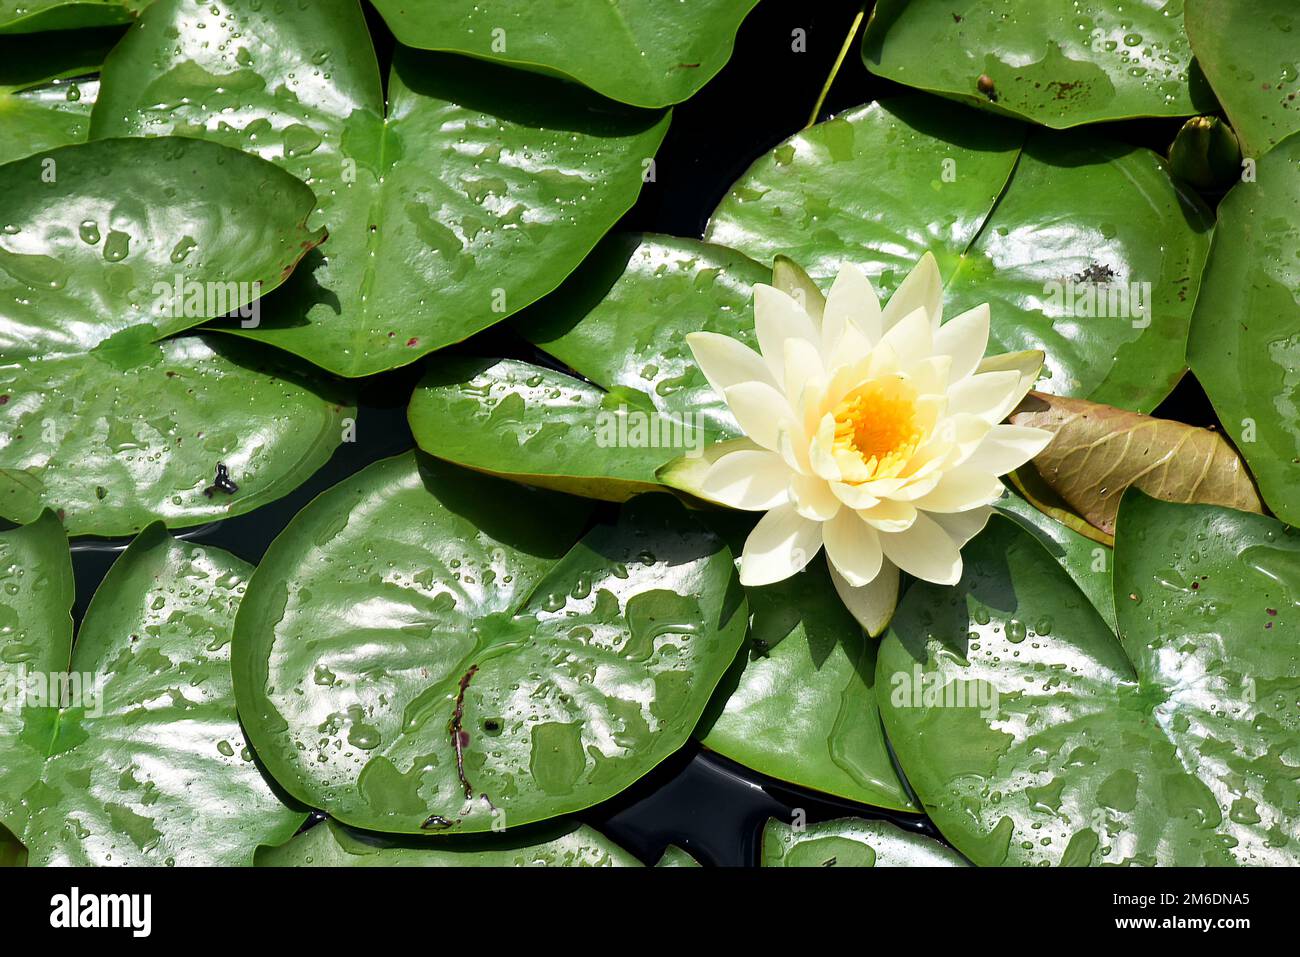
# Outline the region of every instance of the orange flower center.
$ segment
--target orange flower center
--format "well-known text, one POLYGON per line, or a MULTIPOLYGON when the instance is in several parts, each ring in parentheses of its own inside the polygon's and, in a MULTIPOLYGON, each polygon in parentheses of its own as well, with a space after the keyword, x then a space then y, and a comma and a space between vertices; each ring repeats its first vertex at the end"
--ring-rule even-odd
POLYGON ((869 381, 850 392, 834 409, 835 430, 834 453, 847 481, 860 482, 896 474, 914 454, 923 437, 922 430, 917 421, 917 391, 900 376, 869 381))

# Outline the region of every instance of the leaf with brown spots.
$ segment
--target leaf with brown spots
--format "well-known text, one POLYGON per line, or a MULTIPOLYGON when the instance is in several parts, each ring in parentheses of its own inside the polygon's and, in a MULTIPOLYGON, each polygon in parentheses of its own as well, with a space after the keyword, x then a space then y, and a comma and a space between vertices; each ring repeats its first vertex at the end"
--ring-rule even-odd
POLYGON ((1083 400, 1032 392, 1011 417, 1012 423, 1046 429, 1055 433, 1055 439, 1032 462, 1039 476, 1081 517, 1108 536, 1114 535, 1116 514, 1123 491, 1131 485, 1156 498, 1174 502, 1214 504, 1262 514, 1262 504, 1249 473, 1233 447, 1217 432, 1083 400))

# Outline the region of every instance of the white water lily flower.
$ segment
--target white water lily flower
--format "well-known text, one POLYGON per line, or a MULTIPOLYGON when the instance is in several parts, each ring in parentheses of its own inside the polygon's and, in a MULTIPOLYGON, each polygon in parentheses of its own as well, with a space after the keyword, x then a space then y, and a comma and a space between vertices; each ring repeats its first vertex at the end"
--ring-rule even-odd
POLYGON ((761 354, 730 337, 701 331, 686 338, 708 381, 725 400, 748 439, 714 446, 711 462, 692 492, 732 508, 765 512, 745 543, 739 569, 743 585, 758 586, 778 582, 801 570, 824 548, 836 588, 848 608, 873 636, 884 629, 896 604, 899 569, 936 584, 956 584, 962 573, 961 547, 982 529, 1004 488, 998 478, 1034 457, 1053 437, 1049 431, 1000 423, 1025 395, 1042 367, 1041 351, 983 359, 989 333, 990 309, 984 304, 941 324, 942 284, 935 259, 927 253, 882 309, 866 275, 857 266, 843 266, 826 297, 789 261, 778 262, 773 285, 755 286, 756 332, 761 354))

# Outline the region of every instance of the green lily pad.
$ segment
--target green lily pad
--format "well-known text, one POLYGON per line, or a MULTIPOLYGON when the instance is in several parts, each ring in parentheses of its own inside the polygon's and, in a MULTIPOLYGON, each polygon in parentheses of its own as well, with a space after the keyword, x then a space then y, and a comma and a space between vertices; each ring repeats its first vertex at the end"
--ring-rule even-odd
POLYGON ((1212 216, 1194 193, 1171 180, 1165 161, 1149 150, 1106 142, 1092 134, 1031 134, 1006 192, 947 283, 945 308, 954 314, 985 301, 992 305, 991 352, 1042 349, 1046 391, 1143 412, 1150 411, 1171 391, 1186 370, 1184 348, 1203 267, 1209 250, 1212 216))
POLYGON ((945 311, 950 316, 987 301, 992 307, 991 353, 1043 349, 1046 391, 1148 412, 1171 390, 1186 369, 1183 350, 1213 220, 1200 201, 1172 181, 1162 160, 1149 150, 1109 143, 1092 135, 1036 133, 1018 151, 1021 135, 1014 125, 952 106, 903 98, 856 109, 796 135, 756 162, 717 208, 705 236, 766 262, 783 253, 826 281, 844 260, 862 264, 879 289, 891 293, 926 248, 935 254, 946 280, 945 311))
POLYGON ((1300 11, 1288 0, 1185 0, 1186 29, 1195 57, 1230 120, 1246 156, 1259 157, 1291 134, 1300 131, 1300 62, 1294 30, 1300 29, 1300 11))
POLYGON ((28 522, 45 506, 61 511, 70 534, 129 535, 160 518, 175 528, 243 512, 289 492, 326 461, 343 436, 343 420, 352 413, 333 389, 246 344, 191 336, 162 340, 212 316, 247 306, 260 291, 275 288, 322 236, 303 225, 314 201, 308 188, 271 164, 221 146, 189 139, 107 140, 57 150, 0 166, 0 288, 8 305, 0 305, 0 515, 28 522), (217 462, 225 463, 239 489, 234 494, 213 490, 217 462))
POLYGON ((157 524, 138 537, 113 565, 91 603, 74 645, 70 613, 73 597, 72 569, 66 539, 57 519, 48 512, 35 523, 0 535, 0 550, 10 583, 0 613, 13 623, 0 643, 0 676, 9 690, 21 688, 16 707, 0 710, 0 820, 26 844, 32 865, 237 865, 250 863, 258 843, 286 841, 306 816, 282 804, 252 759, 236 717, 229 667, 230 636, 235 613, 251 567, 223 551, 174 540, 157 524))
POLYGON ((1113 549, 1087 537, 1040 511, 1016 493, 1009 493, 996 503, 995 507, 1033 534, 1069 575, 1112 630, 1117 628, 1112 575, 1113 567, 1113 549))
POLYGON ((654 867, 691 868, 697 868, 702 866, 693 856, 683 849, 675 845, 668 845, 654 867))
POLYGON ((883 0, 877 3, 863 41, 862 56, 868 70, 889 79, 987 109, 1058 128, 1138 116, 1183 116, 1213 108, 1213 98, 1192 66, 1192 51, 1183 30, 1182 3, 1153 6, 1108 0, 1010 0, 996 5, 946 0, 883 0))
POLYGON ((608 237, 560 289, 517 317, 514 324, 524 337, 606 390, 618 389, 642 394, 664 418, 690 423, 706 432, 708 443, 742 435, 728 407, 707 383, 684 340, 686 333, 706 330, 734 337, 757 349, 752 304, 754 283, 771 283, 771 270, 732 250, 690 239, 655 235, 617 235, 608 237))
POLYGON ((0 165, 39 152, 86 141, 89 132, 91 111, 98 95, 99 79, 88 75, 97 72, 114 43, 123 35, 120 28, 60 31, 33 35, 0 36, 0 165))
MULTIPOLYGON (((716 693, 708 715, 695 732, 706 747, 769 777, 857 802, 899 810, 916 810, 895 770, 886 745, 874 688, 876 647, 838 598, 824 561, 816 559, 804 572, 776 585, 745 589, 750 611, 749 641, 716 693)), ((720 515, 716 520, 737 553, 751 522, 720 515)))
POLYGON ((705 433, 659 417, 640 393, 608 392, 570 376, 519 360, 435 359, 413 394, 407 417, 420 449, 456 464, 544 488, 619 502, 641 493, 662 489, 654 474, 664 463, 693 451, 701 452, 707 440, 705 433))
POLYGON ((0 0, 0 34, 32 34, 44 31, 65 31, 130 23, 137 14, 149 4, 150 0, 0 0))
POLYGON ((1289 624, 1300 606, 1300 540, 1273 519, 1218 507, 1174 505, 1129 492, 1121 505, 1114 562, 1120 638, 1028 531, 1000 517, 966 548, 966 575, 950 590, 918 582, 907 592, 879 651, 877 679, 886 729, 907 777, 945 837, 976 864, 1155 865, 1296 864, 1300 859, 1297 837, 1297 718, 1293 703, 1300 688, 1300 647, 1289 624))
POLYGON ((93 78, 79 81, 59 81, 18 91, 0 90, 0 164, 59 147, 85 142, 88 136, 91 112, 98 94, 99 80, 93 78))
POLYGON ((667 4, 654 0, 623 0, 615 4, 600 0, 575 3, 540 0, 526 5, 478 0, 442 0, 436 3, 413 4, 404 0, 376 0, 375 6, 400 43, 416 48, 455 52, 575 80, 615 100, 641 107, 661 107, 684 101, 706 84, 728 62, 740 24, 759 0, 695 0, 690 4, 667 4))
POLYGON ((1188 353, 1190 365, 1213 404, 1221 423, 1249 465, 1264 500, 1280 519, 1300 525, 1300 370, 1300 242, 1300 134, 1286 140, 1258 162, 1256 181, 1235 185, 1219 206, 1219 221, 1196 309, 1188 353))
POLYGON ((721 201, 708 224, 704 239, 741 252, 767 265, 778 255, 786 255, 816 279, 831 280, 845 260, 864 266, 882 299, 893 291, 927 250, 935 255, 946 277, 976 237, 1013 172, 1025 132, 1018 124, 919 96, 903 96, 849 110, 790 137, 754 163, 721 201))
POLYGON ((256 865, 262 867, 520 867, 533 866, 640 867, 639 860, 589 827, 568 825, 529 830, 528 836, 488 835, 450 839, 401 837, 353 831, 329 819, 277 847, 264 847, 257 852, 256 865))
POLYGON ((743 639, 746 617, 729 550, 667 497, 644 498, 624 508, 617 526, 600 525, 578 541, 587 508, 582 502, 464 471, 408 453, 376 463, 313 501, 272 544, 256 574, 235 630, 234 654, 239 711, 266 766, 289 793, 353 826, 400 833, 473 832, 525 824, 578 810, 617 794, 683 745, 743 639))
POLYGON ((923 835, 906 831, 887 821, 847 818, 807 825, 799 830, 776 819, 769 819, 763 829, 761 867, 924 867, 969 866, 961 856, 936 840, 923 835))
POLYGON ((515 70, 456 57, 397 49, 387 87, 387 110, 377 62, 359 3, 269 5, 253 0, 158 0, 124 38, 105 65, 91 136, 177 134, 201 137, 255 153, 285 168, 314 189, 321 203, 312 224, 329 227, 330 241, 268 305, 269 319, 256 329, 228 327, 225 331, 266 342, 343 376, 360 376, 398 367, 492 325, 553 290, 636 200, 646 167, 667 129, 668 115, 613 107, 588 92, 545 77, 522 79, 515 70), (212 43, 211 36, 229 31, 230 43, 212 43))

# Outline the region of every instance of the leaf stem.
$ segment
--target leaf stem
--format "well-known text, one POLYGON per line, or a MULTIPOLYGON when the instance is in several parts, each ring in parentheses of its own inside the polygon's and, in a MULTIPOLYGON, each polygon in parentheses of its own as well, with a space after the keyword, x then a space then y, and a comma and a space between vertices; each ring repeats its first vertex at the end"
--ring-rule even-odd
POLYGON ((867 4, 864 2, 854 19, 837 57, 815 103, 804 129, 808 128, 815 124, 830 89, 840 69, 864 18, 867 4))

